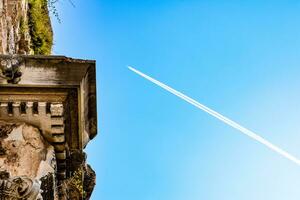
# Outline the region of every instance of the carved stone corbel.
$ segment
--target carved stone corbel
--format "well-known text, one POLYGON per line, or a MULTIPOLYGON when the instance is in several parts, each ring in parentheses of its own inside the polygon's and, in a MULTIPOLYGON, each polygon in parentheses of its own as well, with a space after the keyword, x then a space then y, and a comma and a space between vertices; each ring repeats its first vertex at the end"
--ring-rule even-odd
MULTIPOLYGON (((2 185, 9 184, 14 178, 25 175, 32 181, 36 179, 40 180, 43 200, 55 200, 72 199, 89 200, 95 184, 95 173, 86 162, 86 156, 83 151, 89 141, 95 137, 97 133, 96 83, 95 66, 95 61, 68 58, 61 56, 0 55, 0 120, 6 122, 0 128, 0 170, 6 170, 10 172, 12 177, 8 179, 0 178, 2 185), (23 134, 20 130, 25 127, 30 128, 32 133, 27 132, 23 134), (41 141, 45 144, 36 149, 35 141, 41 141), (55 167, 50 164, 53 157, 55 167), (41 161, 42 165, 32 164, 41 161), (28 151, 30 155, 23 156, 28 151), (39 172, 49 172, 48 175, 39 172), (22 147, 18 144, 18 142, 22 142, 22 147), (50 148, 47 154, 43 153, 50 148), (25 151, 24 146, 29 145, 25 151)), ((31 183, 22 179, 18 182, 31 183)))
POLYGON ((21 79, 22 74, 21 69, 22 62, 23 62, 21 58, 17 58, 17 57, 12 56, 5 59, 1 59, 0 64, 0 77, 7 80, 8 83, 17 84, 21 79))

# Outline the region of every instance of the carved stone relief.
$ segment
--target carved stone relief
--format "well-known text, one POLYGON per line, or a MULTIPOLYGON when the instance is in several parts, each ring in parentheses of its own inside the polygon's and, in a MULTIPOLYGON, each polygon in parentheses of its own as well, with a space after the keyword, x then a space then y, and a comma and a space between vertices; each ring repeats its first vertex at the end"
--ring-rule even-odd
MULTIPOLYGON (((33 180, 25 176, 22 176, 18 177, 9 178, 4 179, 0 179, 0 200, 43 200, 42 196, 41 195, 40 184, 37 180, 33 180)), ((2 174, 6 172, 1 172, 2 174)))
POLYGON ((0 77, 7 80, 8 84, 9 83, 17 84, 21 79, 22 74, 21 69, 22 59, 18 58, 10 57, 12 58, 3 59, 1 60, 0 65, 0 77))
MULTIPOLYGON (((5 150, 0 157, 0 170, 1 174, 0 179, 0 196, 6 199, 13 200, 18 199, 39 200, 43 199, 42 196, 41 184, 49 174, 55 174, 56 164, 55 155, 53 146, 48 143, 43 137, 39 129, 30 125, 22 123, 13 123, 2 121, 0 121, 0 141, 1 147, 5 150)), ((54 184, 51 188, 55 188, 54 184)))

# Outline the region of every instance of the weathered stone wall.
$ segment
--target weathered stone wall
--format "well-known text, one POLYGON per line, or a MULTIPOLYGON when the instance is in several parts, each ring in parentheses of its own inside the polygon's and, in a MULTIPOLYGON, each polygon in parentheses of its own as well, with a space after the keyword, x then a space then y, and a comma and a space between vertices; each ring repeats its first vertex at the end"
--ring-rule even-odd
POLYGON ((54 148, 45 141, 39 129, 30 125, 23 123, 11 123, 3 121, 0 121, 0 195, 0 199, 13 200, 21 199, 34 200, 39 200, 44 199, 41 197, 49 197, 50 194, 46 194, 47 191, 52 191, 52 197, 51 200, 58 199, 54 197, 55 190, 54 181, 52 185, 49 185, 49 180, 54 180, 55 169, 56 167, 54 148), (6 186, 11 185, 11 188, 6 186), (43 186, 47 185, 47 187, 43 186))
POLYGON ((33 53, 30 47, 30 35, 28 25, 28 0, 0 0, 0 54, 31 54, 33 53))
POLYGON ((54 148, 46 142, 38 129, 32 126, 24 124, 11 124, 0 121, 1 134, 0 141, 1 149, 5 150, 0 156, 0 171, 9 171, 11 176, 27 176, 33 179, 39 179, 45 176, 49 173, 54 173, 55 167, 55 159, 54 148), (9 127, 12 131, 4 131, 5 127, 9 127))

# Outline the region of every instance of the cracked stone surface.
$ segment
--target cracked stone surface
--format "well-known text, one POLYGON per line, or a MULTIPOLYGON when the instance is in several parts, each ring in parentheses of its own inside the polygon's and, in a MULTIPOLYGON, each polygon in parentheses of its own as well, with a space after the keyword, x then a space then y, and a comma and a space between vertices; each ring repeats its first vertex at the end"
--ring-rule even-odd
POLYGON ((5 127, 5 123, 7 128, 0 129, 3 130, 0 135, 5 135, 0 138, 1 148, 5 150, 4 155, 0 155, 0 170, 9 172, 11 176, 23 176, 25 175, 33 179, 39 179, 49 173, 54 173, 55 165, 55 156, 53 146, 49 145, 43 138, 39 130, 32 126, 25 124, 9 124, 4 122, 0 122, 0 127, 5 127), (6 130, 11 130, 10 132, 6 130))
MULTIPOLYGON (((53 146, 47 143, 42 136, 40 130, 33 126, 23 123, 12 123, 0 121, 0 145, 2 152, 0 155, 0 198, 15 200, 19 199, 38 200, 43 200, 42 193, 43 183, 41 180, 50 175, 54 177, 56 164, 54 150, 53 146)), ((49 188, 54 187, 54 185, 49 188)))

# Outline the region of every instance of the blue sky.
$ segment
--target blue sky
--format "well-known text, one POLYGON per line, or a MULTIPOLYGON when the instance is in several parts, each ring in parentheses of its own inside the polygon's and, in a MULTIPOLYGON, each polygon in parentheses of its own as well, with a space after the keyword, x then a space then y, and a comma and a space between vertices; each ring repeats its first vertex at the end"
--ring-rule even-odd
POLYGON ((82 1, 74 0, 75 9, 66 0, 62 0, 57 6, 62 23, 58 23, 56 19, 52 19, 55 37, 54 54, 66 55, 72 57, 97 60, 97 69, 99 132, 97 138, 90 143, 87 149, 90 163, 97 172, 97 185, 92 199, 111 200, 264 200, 298 200, 300 196, 300 167, 203 112, 132 73, 125 66, 130 65, 170 85, 247 127, 300 158, 300 78, 300 25, 300 1, 246 1, 154 0, 150 1, 90 0, 82 1))

